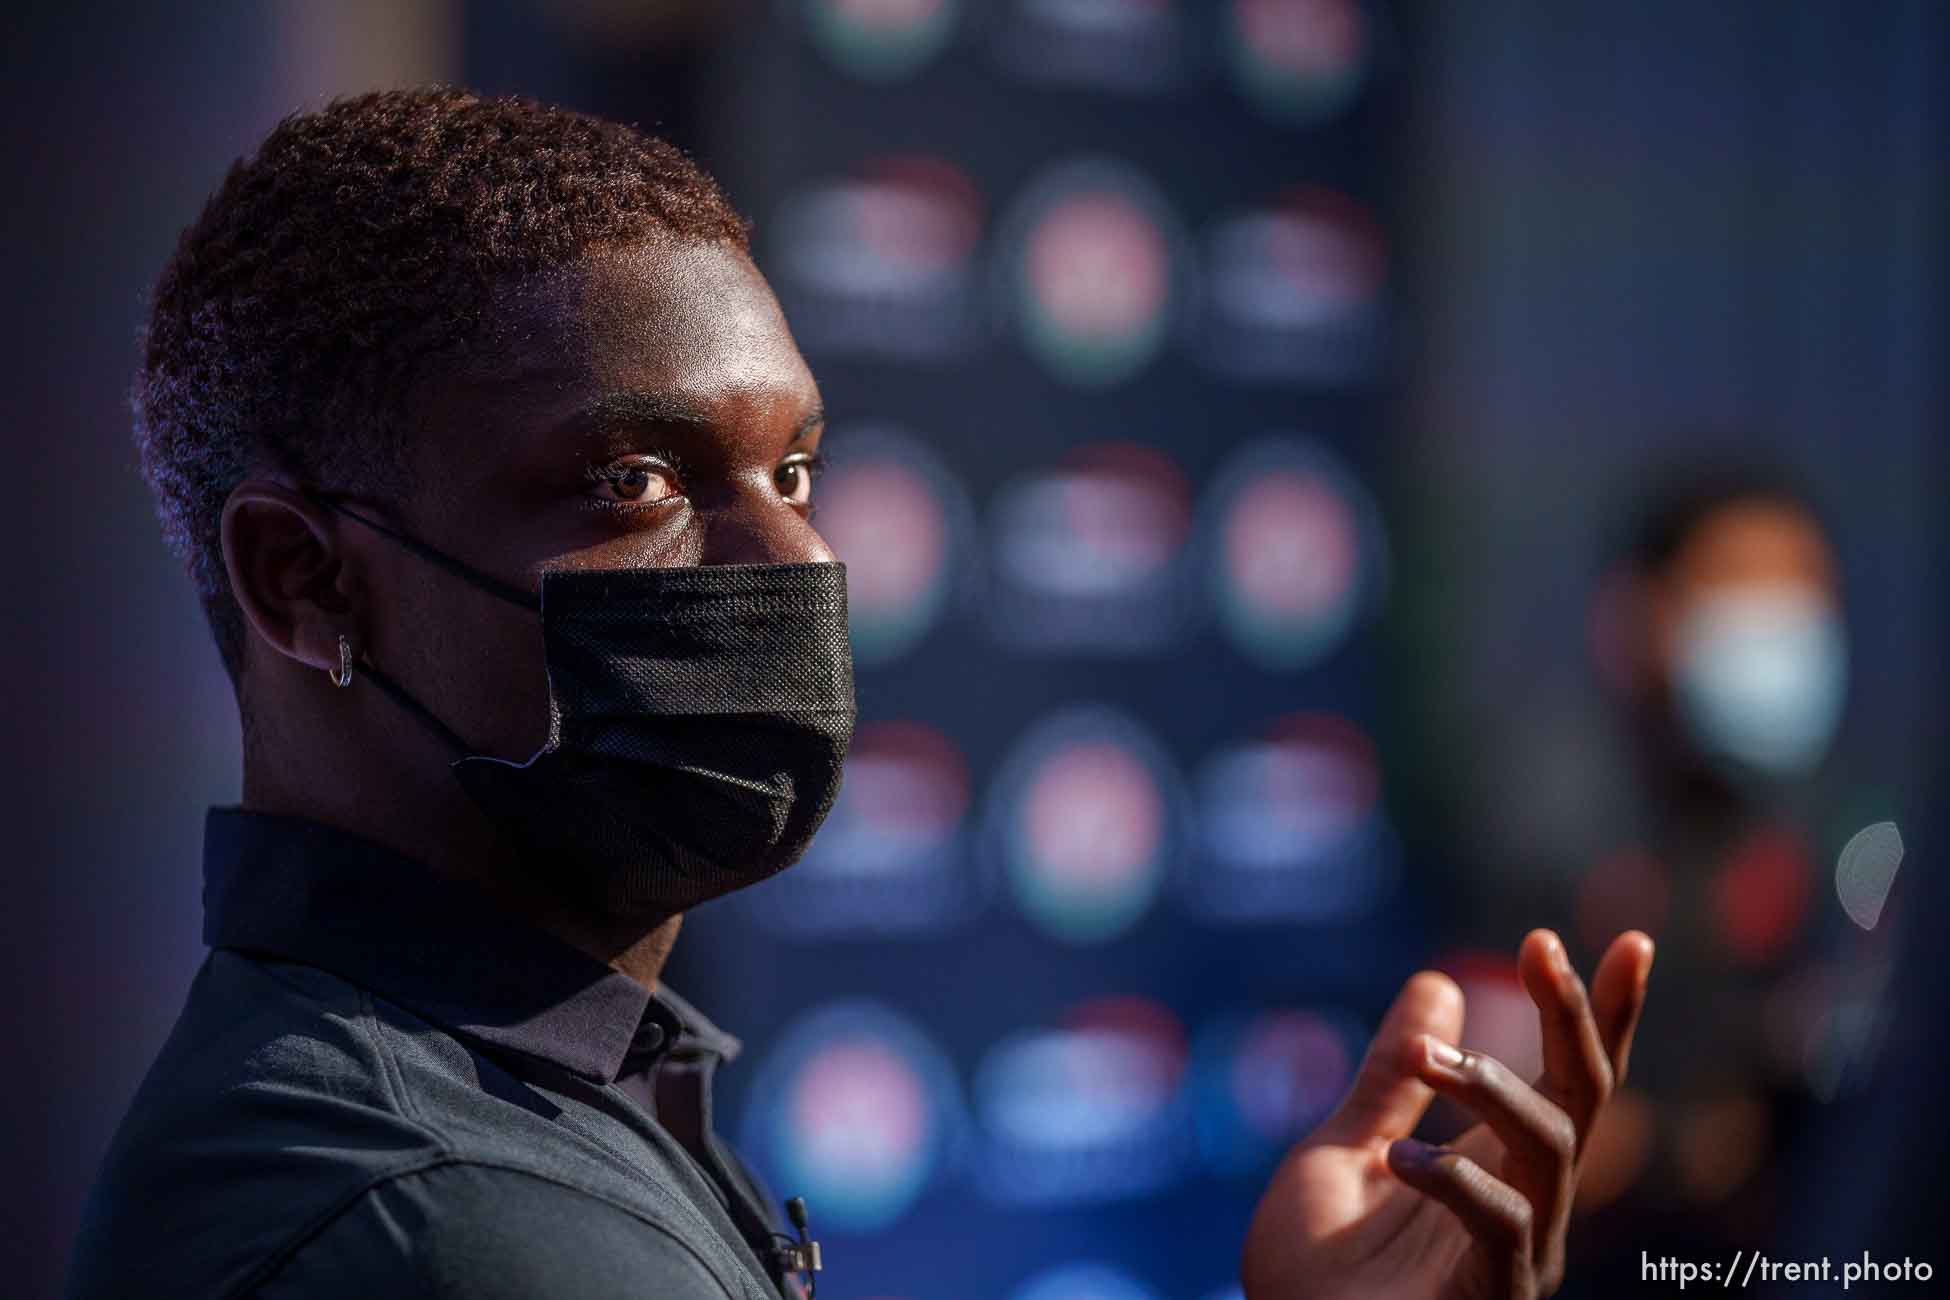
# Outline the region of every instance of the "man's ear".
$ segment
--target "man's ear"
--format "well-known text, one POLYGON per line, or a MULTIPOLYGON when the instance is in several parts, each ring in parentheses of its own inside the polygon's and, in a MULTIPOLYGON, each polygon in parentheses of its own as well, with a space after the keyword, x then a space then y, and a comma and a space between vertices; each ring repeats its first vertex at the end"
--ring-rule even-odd
POLYGON ((363 639, 349 591, 335 520, 323 508, 295 489, 267 480, 249 478, 230 491, 221 520, 222 551, 232 595, 257 638, 270 649, 305 666, 335 673, 339 667, 338 637, 349 636, 356 647, 363 639))

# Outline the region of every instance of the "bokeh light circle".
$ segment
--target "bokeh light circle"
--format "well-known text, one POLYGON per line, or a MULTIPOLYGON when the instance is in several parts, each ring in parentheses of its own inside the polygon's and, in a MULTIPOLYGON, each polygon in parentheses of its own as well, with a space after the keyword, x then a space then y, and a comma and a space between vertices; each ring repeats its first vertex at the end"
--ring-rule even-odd
POLYGON ((916 73, 943 50, 953 35, 959 18, 960 0, 807 0, 808 29, 816 45, 840 69, 865 80, 890 82, 916 73))
POLYGON ((830 467, 816 487, 817 526, 837 558, 847 566, 849 629, 857 662, 872 667, 909 653, 950 609, 972 551, 972 510, 957 480, 918 439, 885 425, 836 430, 824 446, 830 467))
POLYGON ((1229 0, 1225 30, 1227 62, 1236 84, 1266 116, 1297 125, 1313 125, 1334 115, 1346 107, 1363 84, 1369 70, 1372 35, 1369 21, 1358 0, 1229 0))
POLYGON ((1080 386, 1107 387, 1131 378, 1154 358, 1166 338, 1178 295, 1184 257, 1182 237, 1156 185, 1126 164, 1101 157, 1062 162, 1027 189, 1000 230, 1002 293, 1032 354, 1056 377, 1080 386))
POLYGON ((1043 932, 1066 943, 1102 943, 1118 937, 1138 922, 1153 904, 1182 832, 1183 796, 1164 750, 1136 722, 1111 709, 1086 705, 1068 709, 1034 726, 1004 764, 991 796, 987 835, 1018 908, 1043 932))
POLYGON ((1266 669, 1293 670, 1309 667, 1343 644, 1358 618, 1381 602, 1387 582, 1386 550, 1378 512, 1369 495, 1340 460, 1313 441, 1276 434, 1247 444, 1222 467, 1207 498, 1205 531, 1213 596, 1220 625, 1239 649, 1266 669))
POLYGON ((926 1033, 898 1013, 878 1003, 860 1000, 830 1003, 798 1019, 774 1047, 755 1082, 745 1110, 744 1141, 783 1196, 804 1195, 831 1229, 846 1232, 873 1232, 899 1219, 951 1157, 964 1121, 953 1066, 926 1033))

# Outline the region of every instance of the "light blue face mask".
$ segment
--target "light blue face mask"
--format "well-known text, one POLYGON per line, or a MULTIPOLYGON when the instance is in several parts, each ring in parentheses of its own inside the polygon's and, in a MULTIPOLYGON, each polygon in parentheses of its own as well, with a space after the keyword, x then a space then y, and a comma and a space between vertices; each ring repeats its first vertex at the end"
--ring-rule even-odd
POLYGON ((1681 717, 1704 753, 1743 772, 1787 778, 1810 771, 1824 755, 1839 722, 1846 689, 1847 651, 1842 623, 1830 605, 1805 587, 1780 584, 1732 588, 1700 599, 1678 627, 1675 683, 1681 717))

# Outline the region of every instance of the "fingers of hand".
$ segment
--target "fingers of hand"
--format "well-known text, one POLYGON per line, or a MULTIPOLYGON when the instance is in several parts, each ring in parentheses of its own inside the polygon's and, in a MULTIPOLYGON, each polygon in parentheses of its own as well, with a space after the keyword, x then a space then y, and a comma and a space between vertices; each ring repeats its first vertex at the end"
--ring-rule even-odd
POLYGON ((1390 1144, 1387 1154, 1389 1167, 1402 1181, 1445 1206, 1454 1213, 1502 1275, 1495 1279, 1495 1294, 1526 1295, 1530 1288, 1534 1209, 1527 1198, 1462 1154, 1407 1138, 1390 1144))
POLYGON ((1560 1103, 1573 1121, 1579 1146, 1616 1082, 1613 1061, 1594 1014, 1586 986, 1573 967, 1558 936, 1547 930, 1536 930, 1526 937, 1519 960, 1524 986, 1540 1013, 1545 1072, 1539 1085, 1546 1094, 1560 1103))
POLYGON ((1614 940, 1601 960, 1593 981, 1591 998, 1595 1020, 1612 1066, 1614 1086, 1624 1082, 1632 1039, 1645 1002, 1646 988, 1654 956, 1654 942, 1641 931, 1629 931, 1614 940))
POLYGON ((1446 975, 1426 970, 1411 977, 1397 996, 1375 1034, 1352 1087, 1332 1116, 1315 1131, 1316 1139, 1357 1145, 1374 1137, 1396 1138, 1411 1132, 1434 1096, 1414 1068, 1403 1068, 1399 1044, 1424 1032, 1451 1039, 1461 1034, 1463 1003, 1460 987, 1446 975))
POLYGON ((1546 1274, 1556 1267, 1572 1198, 1578 1139, 1576 1125, 1563 1108, 1490 1056, 1465 1051, 1426 1035, 1416 1045, 1418 1074, 1440 1093, 1452 1097, 1484 1121, 1509 1153, 1503 1172, 1531 1206, 1536 1233, 1537 1263, 1546 1274))

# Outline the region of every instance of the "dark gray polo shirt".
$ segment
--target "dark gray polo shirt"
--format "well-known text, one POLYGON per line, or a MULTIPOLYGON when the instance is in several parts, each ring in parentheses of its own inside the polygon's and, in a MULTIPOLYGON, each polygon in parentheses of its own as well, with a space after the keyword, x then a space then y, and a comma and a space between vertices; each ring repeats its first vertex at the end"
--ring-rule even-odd
POLYGON ((776 1298, 799 1293, 770 1250, 778 1226, 752 1176, 712 1131, 711 1074, 739 1045, 665 988, 655 993, 478 895, 368 841, 313 821, 212 808, 206 825, 204 938, 212 950, 194 978, 184 1009, 116 1134, 85 1208, 67 1285, 69 1297, 545 1297, 776 1298))

